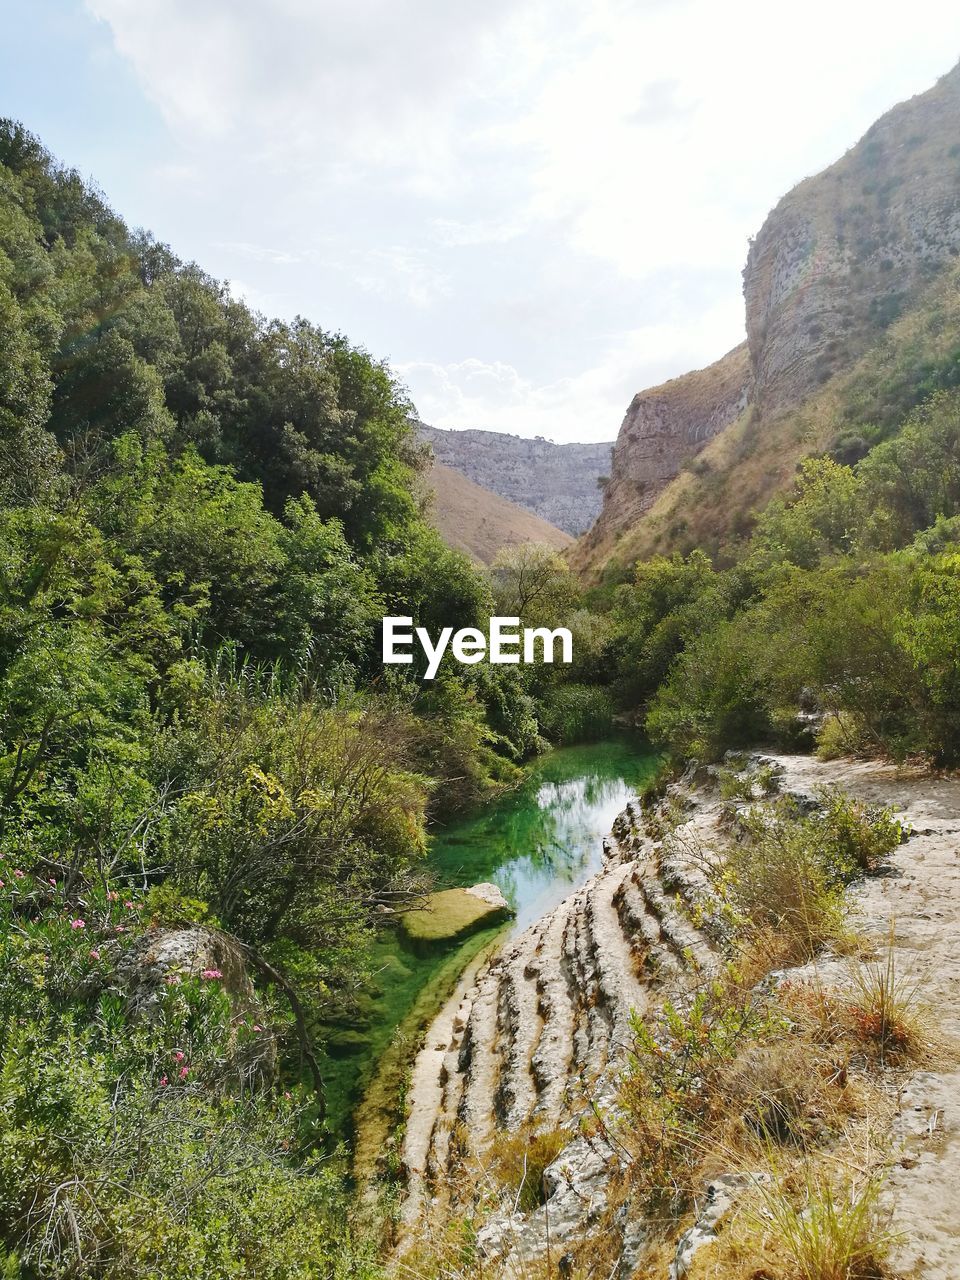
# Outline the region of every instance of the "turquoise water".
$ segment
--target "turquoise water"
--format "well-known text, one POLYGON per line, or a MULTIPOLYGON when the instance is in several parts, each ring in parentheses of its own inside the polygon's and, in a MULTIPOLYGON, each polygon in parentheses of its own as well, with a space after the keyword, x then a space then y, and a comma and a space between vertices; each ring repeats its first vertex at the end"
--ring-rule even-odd
POLYGON ((346 1132, 350 1114, 373 1082, 387 1107, 391 1090, 399 1087, 402 1064, 417 1035, 450 992, 467 962, 501 933, 522 930, 551 910, 602 866, 602 842, 617 815, 656 769, 657 758, 640 738, 624 737, 609 741, 554 750, 533 764, 520 787, 500 795, 472 817, 433 830, 428 864, 439 888, 490 881, 498 885, 518 914, 509 926, 483 932, 444 952, 417 957, 392 933, 376 946, 374 984, 348 1053, 325 1063, 332 1127, 346 1132))
POLYGON ((429 861, 443 885, 467 885, 486 880, 496 883, 517 911, 514 927, 519 932, 551 910, 602 866, 602 841, 616 817, 656 768, 656 758, 642 742, 626 739, 556 750, 535 764, 523 786, 502 796, 476 816, 435 832, 429 861))

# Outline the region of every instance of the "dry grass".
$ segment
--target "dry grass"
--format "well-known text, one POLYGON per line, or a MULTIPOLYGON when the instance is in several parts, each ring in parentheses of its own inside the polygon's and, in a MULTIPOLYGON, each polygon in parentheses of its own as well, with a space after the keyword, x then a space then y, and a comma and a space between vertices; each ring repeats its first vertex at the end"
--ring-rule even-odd
POLYGON ((884 1274, 884 1261, 895 1239, 888 1229, 879 1205, 882 1176, 874 1173, 857 1181, 847 1178, 835 1180, 823 1167, 807 1162, 801 1171, 799 1195, 793 1189, 798 1176, 777 1179, 759 1187, 760 1209, 752 1218, 758 1234, 773 1233, 781 1251, 786 1255, 799 1280, 879 1280, 884 1274))
POLYGON ((523 1212, 528 1212, 544 1204, 543 1174, 573 1137, 569 1131, 557 1127, 537 1132, 524 1130, 514 1134, 502 1133, 496 1138, 492 1153, 492 1170, 498 1181, 513 1197, 515 1207, 523 1212))
POLYGON ((852 970, 853 996, 848 1009, 856 1034, 877 1051, 881 1065, 924 1057, 928 1042, 923 1011, 920 1002, 920 982, 913 974, 901 972, 897 958, 894 926, 892 925, 886 946, 876 959, 867 963, 858 963, 852 970))
POLYGON ((477 484, 461 473, 440 463, 435 463, 425 479, 432 492, 428 515, 449 546, 464 552, 475 561, 489 565, 503 547, 526 543, 546 544, 561 551, 573 543, 571 536, 545 520, 477 484))

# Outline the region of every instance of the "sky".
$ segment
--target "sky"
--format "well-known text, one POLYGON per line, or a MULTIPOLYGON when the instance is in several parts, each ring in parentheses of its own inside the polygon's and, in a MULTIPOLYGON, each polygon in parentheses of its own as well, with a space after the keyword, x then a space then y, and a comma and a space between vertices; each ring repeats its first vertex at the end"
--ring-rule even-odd
POLYGON ((20 118, 60 158, 96 181, 118 213, 199 263, 267 316, 302 315, 389 360, 425 421, 444 427, 475 427, 566 441, 611 440, 634 392, 715 360, 744 338, 741 274, 750 237, 789 187, 839 157, 889 106, 929 87, 960 58, 960 7, 952 0, 809 0, 801 7, 750 0, 122 0, 1 0, 0 113, 20 118))

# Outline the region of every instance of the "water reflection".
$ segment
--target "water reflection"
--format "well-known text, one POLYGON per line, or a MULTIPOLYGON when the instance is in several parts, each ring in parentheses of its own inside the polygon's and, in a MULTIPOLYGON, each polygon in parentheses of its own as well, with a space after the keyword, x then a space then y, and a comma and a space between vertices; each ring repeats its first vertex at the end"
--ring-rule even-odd
MULTIPOLYGON (((516 791, 500 796, 480 814, 435 833, 428 860, 441 886, 496 881, 519 912, 512 928, 522 930, 556 905, 602 865, 602 841, 617 814, 655 768, 656 761, 642 742, 626 739, 555 751, 545 757, 516 791)), ((385 934, 377 947, 363 1033, 353 1055, 324 1060, 330 1122, 336 1132, 344 1132, 349 1116, 373 1076, 387 1059, 387 1050, 398 1027, 410 1024, 413 1035, 445 995, 430 985, 445 973, 455 982, 460 957, 474 954, 478 941, 495 936, 493 931, 465 943, 459 951, 419 955, 406 948, 396 933, 385 934)))
POLYGON ((467 884, 486 879, 495 881, 518 911, 514 929, 526 928, 602 867, 602 841, 616 817, 653 766, 649 756, 639 755, 634 744, 609 743, 596 746, 553 753, 519 790, 503 798, 478 818, 458 825, 457 830, 437 835, 430 859, 442 880, 467 884))

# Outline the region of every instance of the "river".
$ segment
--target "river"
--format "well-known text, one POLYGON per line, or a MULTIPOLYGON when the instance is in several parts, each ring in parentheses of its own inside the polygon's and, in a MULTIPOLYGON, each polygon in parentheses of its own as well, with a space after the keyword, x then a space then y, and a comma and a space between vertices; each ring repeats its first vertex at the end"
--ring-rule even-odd
POLYGON ((329 1121, 335 1132, 348 1133, 351 1116, 363 1098, 366 1117, 398 1109, 404 1069, 427 1022, 454 987, 464 968, 484 949, 539 919, 601 868, 603 840, 615 818, 656 769, 657 758, 641 739, 626 736, 599 743, 553 750, 532 764, 522 785, 496 798, 477 814, 434 831, 428 863, 440 887, 491 881, 499 886, 517 913, 511 924, 476 934, 458 946, 429 956, 416 956, 395 936, 389 935, 376 946, 376 978, 356 1024, 337 1033, 324 1066, 328 1089, 329 1121))

